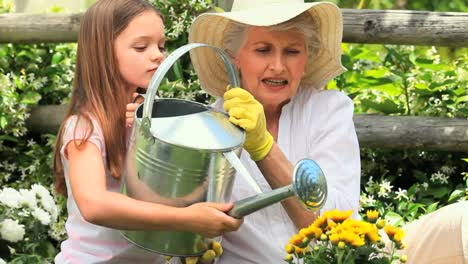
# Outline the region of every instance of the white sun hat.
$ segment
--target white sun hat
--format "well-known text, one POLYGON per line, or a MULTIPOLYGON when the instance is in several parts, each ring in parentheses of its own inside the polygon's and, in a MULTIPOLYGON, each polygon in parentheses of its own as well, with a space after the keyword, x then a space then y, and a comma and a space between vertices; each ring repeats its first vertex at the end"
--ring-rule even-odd
MULTIPOLYGON (((320 45, 317 53, 309 56, 309 62, 302 80, 303 86, 321 89, 333 78, 346 70, 341 63, 341 45, 343 28, 341 11, 335 4, 327 2, 306 3, 302 0, 234 0, 231 12, 213 13, 206 13, 199 16, 194 20, 190 29, 189 38, 189 43, 204 43, 224 49, 223 42, 226 29, 231 26, 233 21, 253 26, 273 26, 289 20, 305 12, 309 13, 314 19, 320 45)), ((205 48, 200 48, 190 51, 191 61, 197 73, 202 87, 205 91, 214 96, 222 96, 229 82, 228 76, 223 63, 214 50, 205 48)))

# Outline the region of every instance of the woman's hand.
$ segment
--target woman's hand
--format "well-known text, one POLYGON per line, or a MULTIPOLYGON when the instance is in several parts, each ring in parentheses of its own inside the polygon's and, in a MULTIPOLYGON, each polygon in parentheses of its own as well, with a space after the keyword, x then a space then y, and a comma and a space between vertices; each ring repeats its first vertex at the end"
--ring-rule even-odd
POLYGON ((141 94, 137 93, 133 93, 132 97, 133 99, 132 103, 127 104, 126 109, 126 127, 129 128, 133 126, 135 112, 139 105, 144 102, 144 98, 141 94))
POLYGON ((233 207, 233 203, 219 203, 203 202, 201 203, 196 203, 185 208, 184 209, 190 217, 190 221, 186 223, 189 230, 208 238, 219 236, 227 232, 235 231, 239 228, 243 221, 243 219, 236 219, 226 214, 233 207))
POLYGON ((224 109, 228 112, 230 117, 229 119, 232 123, 241 127, 246 131, 246 139, 243 147, 247 150, 254 161, 262 160, 270 151, 273 145, 274 140, 270 133, 267 131, 265 114, 262 105, 247 91, 241 88, 233 88, 224 93, 224 109))

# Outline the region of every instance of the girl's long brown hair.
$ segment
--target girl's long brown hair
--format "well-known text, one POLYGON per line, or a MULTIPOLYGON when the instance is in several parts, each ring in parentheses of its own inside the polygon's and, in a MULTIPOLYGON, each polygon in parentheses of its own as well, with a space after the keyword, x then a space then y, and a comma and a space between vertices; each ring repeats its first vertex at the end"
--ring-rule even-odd
MULTIPOLYGON (((104 137, 107 165, 113 177, 119 179, 121 175, 122 167, 126 152, 125 109, 129 99, 124 81, 119 71, 116 57, 114 53, 114 40, 128 25, 132 19, 144 11, 152 10, 161 16, 160 12, 151 5, 143 0, 97 0, 86 12, 81 19, 80 34, 79 32, 75 74, 71 100, 68 111, 64 120, 73 115, 85 120, 90 128, 83 140, 74 142, 79 149, 89 138, 93 131, 93 128, 89 114, 96 118, 101 128, 104 137)), ((67 195, 63 166, 60 153, 63 143, 63 135, 66 122, 63 121, 59 130, 55 147, 54 160, 55 188, 58 193, 67 195)))

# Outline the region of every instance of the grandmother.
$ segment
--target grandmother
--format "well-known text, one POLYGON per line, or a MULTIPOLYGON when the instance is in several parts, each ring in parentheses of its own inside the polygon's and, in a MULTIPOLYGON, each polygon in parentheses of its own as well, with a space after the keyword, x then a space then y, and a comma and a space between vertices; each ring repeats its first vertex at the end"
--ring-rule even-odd
MULTIPOLYGON (((191 51, 191 59, 202 86, 209 94, 219 97, 215 104, 218 109, 224 108, 230 115, 230 121, 246 129, 246 140, 241 158, 242 163, 250 172, 265 192, 292 183, 292 165, 304 158, 315 160, 322 169, 327 179, 328 187, 328 197, 323 210, 337 209, 353 211, 357 217, 359 202, 360 180, 360 159, 358 142, 353 122, 353 102, 340 91, 325 89, 326 83, 345 70, 341 64, 342 18, 339 8, 329 2, 305 3, 300 0, 255 0, 234 0, 232 12, 203 14, 195 19, 190 30, 190 42, 198 42, 220 47, 229 53, 240 74, 242 88, 233 88, 226 91, 229 80, 222 62, 212 49, 196 49, 191 51)), ((296 199, 289 199, 279 204, 273 205, 245 217, 244 223, 238 231, 223 236, 224 254, 220 258, 220 263, 280 263, 284 255, 284 246, 297 229, 307 226, 313 222, 319 213, 306 211, 296 199)), ((232 194, 233 202, 257 194, 241 177, 237 177, 232 194)))

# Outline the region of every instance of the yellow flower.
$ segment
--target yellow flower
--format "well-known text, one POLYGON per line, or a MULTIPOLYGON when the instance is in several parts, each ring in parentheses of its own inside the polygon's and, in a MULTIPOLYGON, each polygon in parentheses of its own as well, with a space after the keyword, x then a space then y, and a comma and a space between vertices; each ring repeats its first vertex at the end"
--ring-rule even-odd
POLYGON ((382 229, 386 224, 385 220, 382 219, 378 221, 377 224, 377 228, 382 229))
POLYGON ((212 244, 212 248, 215 253, 216 253, 216 257, 218 257, 222 255, 223 253, 223 249, 220 243, 218 242, 213 242, 212 244))
POLYGON ((214 260, 216 256, 216 254, 214 250, 210 249, 211 250, 204 251, 206 252, 202 255, 201 260, 207 262, 209 262, 214 260))
POLYGON ((288 243, 285 247, 285 249, 286 253, 290 254, 294 253, 295 249, 295 247, 293 245, 289 244, 288 243))
POLYGON ((295 252, 298 256, 302 256, 307 252, 309 251, 309 248, 303 248, 295 247, 295 252))
POLYGON ((286 262, 291 262, 293 260, 293 256, 289 254, 285 256, 284 259, 286 262))
POLYGON ((318 228, 324 228, 327 222, 327 217, 323 216, 319 216, 313 223, 312 226, 314 226, 318 228))
POLYGON ((349 218, 352 214, 352 210, 342 211, 338 211, 336 208, 335 210, 324 213, 324 215, 325 217, 330 219, 337 223, 340 223, 349 218))
POLYGON ((301 229, 299 233, 300 234, 310 239, 315 238, 319 238, 322 233, 322 229, 319 228, 313 225, 310 225, 309 227, 301 229))
POLYGON ((404 231, 401 229, 397 229, 397 230, 394 236, 393 237, 393 241, 398 242, 396 243, 401 243, 403 238, 405 235, 404 231))
POLYGON ((342 241, 341 240, 338 244, 338 248, 340 249, 344 249, 346 244, 342 241))
POLYGON ((305 237, 301 234, 295 234, 289 241, 289 243, 295 246, 297 246, 301 245, 304 238, 305 237))
POLYGON ((365 234, 367 239, 373 243, 379 242, 381 239, 381 238, 376 227, 374 226, 375 229, 371 230, 365 234))
POLYGON ((185 263, 188 264, 195 264, 197 263, 199 258, 197 257, 186 257, 185 259, 185 263))
POLYGON ((329 240, 334 244, 337 244, 340 240, 340 236, 337 234, 333 234, 329 236, 329 240))
POLYGON ((337 224, 336 222, 332 221, 328 221, 327 225, 327 229, 329 229, 329 230, 334 228, 337 224))
POLYGON ((407 255, 404 254, 399 257, 401 258, 399 258, 402 263, 405 263, 406 262, 408 258, 407 255))
POLYGON ((390 239, 393 239, 394 236, 398 230, 397 228, 390 225, 386 225, 384 228, 385 233, 387 234, 390 239))
POLYGON ((372 223, 375 223, 377 220, 379 216, 379 212, 376 210, 367 210, 366 215, 368 221, 372 223))

